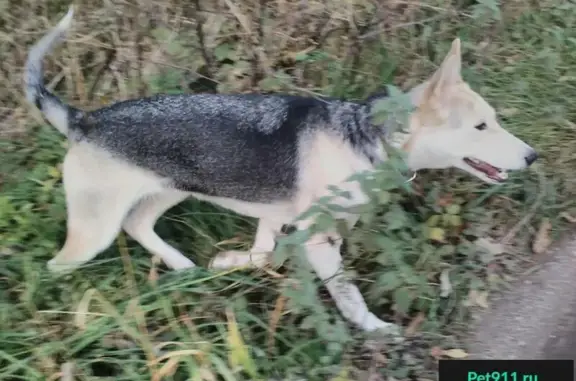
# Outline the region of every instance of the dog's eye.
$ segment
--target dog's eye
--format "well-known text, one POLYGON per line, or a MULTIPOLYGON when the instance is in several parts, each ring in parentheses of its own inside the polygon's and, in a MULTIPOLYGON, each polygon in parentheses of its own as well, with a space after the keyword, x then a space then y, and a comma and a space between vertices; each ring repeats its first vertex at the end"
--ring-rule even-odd
POLYGON ((485 130, 487 128, 486 123, 482 123, 477 125, 476 124, 475 128, 480 131, 485 130))

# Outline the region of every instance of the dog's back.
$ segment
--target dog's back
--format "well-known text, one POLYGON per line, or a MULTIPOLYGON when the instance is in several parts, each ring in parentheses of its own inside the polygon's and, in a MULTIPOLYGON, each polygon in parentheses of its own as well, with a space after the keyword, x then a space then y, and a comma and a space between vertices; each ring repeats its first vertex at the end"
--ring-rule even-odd
POLYGON ((257 202, 268 202, 289 198, 293 192, 297 174, 298 142, 310 130, 329 126, 329 116, 326 103, 320 100, 294 96, 232 95, 203 94, 199 95, 162 95, 142 99, 125 101, 87 114, 82 118, 71 122, 69 129, 77 131, 75 139, 88 141, 141 167, 149 169, 161 176, 171 179, 178 189, 212 196, 227 197, 257 202))

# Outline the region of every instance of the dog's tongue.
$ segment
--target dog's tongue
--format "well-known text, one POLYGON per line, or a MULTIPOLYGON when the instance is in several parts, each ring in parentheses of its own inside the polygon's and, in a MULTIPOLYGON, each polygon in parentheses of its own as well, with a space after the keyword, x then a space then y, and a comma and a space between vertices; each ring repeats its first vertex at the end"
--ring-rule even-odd
POLYGON ((482 172, 488 177, 494 180, 499 181, 504 181, 507 177, 506 173, 501 171, 500 169, 489 164, 483 161, 469 158, 465 158, 464 161, 469 165, 477 170, 482 172))
POLYGON ((478 169, 479 169, 484 172, 489 176, 498 176, 500 172, 498 169, 487 163, 483 162, 482 162, 478 164, 477 165, 478 169))

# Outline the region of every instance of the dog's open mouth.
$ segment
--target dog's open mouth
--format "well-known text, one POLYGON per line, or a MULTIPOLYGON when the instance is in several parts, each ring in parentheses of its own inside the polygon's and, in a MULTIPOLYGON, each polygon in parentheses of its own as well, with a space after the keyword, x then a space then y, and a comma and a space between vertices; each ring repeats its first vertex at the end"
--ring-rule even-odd
POLYGON ((474 169, 485 174, 488 178, 497 182, 503 182, 507 180, 508 176, 507 172, 497 167, 491 165, 481 160, 467 157, 463 159, 465 163, 474 169))

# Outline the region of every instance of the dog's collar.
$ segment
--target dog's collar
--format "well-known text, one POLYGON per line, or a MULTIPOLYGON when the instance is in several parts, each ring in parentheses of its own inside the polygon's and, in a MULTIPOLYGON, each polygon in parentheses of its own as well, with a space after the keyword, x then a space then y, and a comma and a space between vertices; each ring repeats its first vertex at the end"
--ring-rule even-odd
POLYGON ((414 171, 413 170, 412 175, 409 179, 404 182, 406 183, 410 183, 414 181, 416 179, 417 175, 417 171, 414 171))

